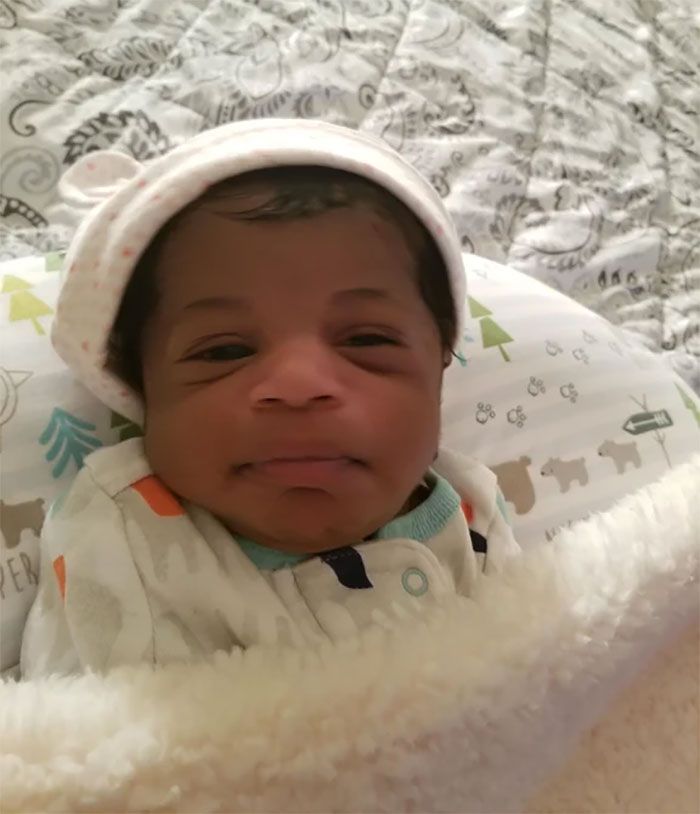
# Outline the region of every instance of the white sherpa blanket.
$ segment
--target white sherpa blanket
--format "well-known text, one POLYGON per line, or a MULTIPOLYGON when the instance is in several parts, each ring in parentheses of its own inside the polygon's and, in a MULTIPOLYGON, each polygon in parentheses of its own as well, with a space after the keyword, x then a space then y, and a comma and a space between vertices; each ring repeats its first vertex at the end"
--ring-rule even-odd
MULTIPOLYGON (((379 627, 348 643, 304 651, 254 649, 217 658, 214 664, 120 669, 104 677, 93 675, 0 686, 0 785, 3 811, 453 812, 503 812, 520 810, 539 792, 538 810, 552 810, 546 791, 586 730, 605 719, 611 701, 697 613, 700 536, 700 455, 694 460, 614 507, 511 562, 503 574, 485 579, 475 597, 455 600, 420 620, 379 627)), ((588 797, 579 810, 590 811, 590 763, 586 779, 588 797)))

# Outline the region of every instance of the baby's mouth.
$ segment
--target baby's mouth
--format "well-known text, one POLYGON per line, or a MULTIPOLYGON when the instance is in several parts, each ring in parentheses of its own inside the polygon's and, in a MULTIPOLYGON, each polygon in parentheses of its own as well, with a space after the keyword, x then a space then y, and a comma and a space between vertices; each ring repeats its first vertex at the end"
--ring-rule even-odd
POLYGON ((296 487, 321 487, 342 483, 355 474, 361 466, 361 461, 343 455, 325 456, 305 456, 271 458, 245 464, 237 468, 238 473, 243 476, 275 484, 296 487))

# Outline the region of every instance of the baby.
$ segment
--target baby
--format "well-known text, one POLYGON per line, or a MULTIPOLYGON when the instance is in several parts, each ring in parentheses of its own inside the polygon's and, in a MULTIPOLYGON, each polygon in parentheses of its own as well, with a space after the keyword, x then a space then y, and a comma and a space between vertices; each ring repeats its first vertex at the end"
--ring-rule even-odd
MULTIPOLYGON (((323 123, 267 120, 229 125, 201 135, 123 181, 85 220, 71 248, 53 336, 56 348, 83 382, 108 405, 142 424, 143 436, 91 454, 69 490, 51 509, 42 533, 39 592, 26 626, 20 666, 25 677, 142 662, 161 664, 259 644, 296 646, 349 637, 371 624, 408 615, 448 595, 468 595, 478 577, 517 551, 493 473, 473 460, 439 450, 441 382, 459 335, 465 287, 458 240, 437 194, 403 159, 372 138, 323 123)), ((101 159, 95 156, 73 173, 87 177, 101 159)))

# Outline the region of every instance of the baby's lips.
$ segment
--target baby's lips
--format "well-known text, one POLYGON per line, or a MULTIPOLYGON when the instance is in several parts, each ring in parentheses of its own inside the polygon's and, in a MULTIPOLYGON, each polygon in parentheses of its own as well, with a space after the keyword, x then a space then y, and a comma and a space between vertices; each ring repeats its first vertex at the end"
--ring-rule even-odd
POLYGON ((286 440, 284 441, 261 444, 259 449, 251 453, 248 463, 262 463, 275 460, 294 459, 332 459, 339 458, 356 459, 345 448, 341 448, 336 442, 325 442, 320 440, 312 441, 286 440))
POLYGON ((292 487, 315 487, 320 488, 352 482, 357 476, 358 468, 355 462, 345 456, 334 458, 279 458, 253 464, 241 468, 240 474, 271 484, 292 487))

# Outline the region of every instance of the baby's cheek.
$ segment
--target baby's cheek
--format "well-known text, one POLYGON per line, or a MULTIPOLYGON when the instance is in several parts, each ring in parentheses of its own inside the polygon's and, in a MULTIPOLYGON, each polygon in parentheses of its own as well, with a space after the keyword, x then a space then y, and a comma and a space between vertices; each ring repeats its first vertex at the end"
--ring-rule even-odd
POLYGON ((211 481, 223 465, 222 459, 225 454, 225 443, 218 428, 192 405, 177 404, 168 408, 156 410, 147 410, 144 443, 146 454, 154 471, 166 485, 184 498, 193 499, 202 488, 211 488, 211 481))
POLYGON ((374 405, 373 426, 373 434, 378 450, 381 450, 383 460, 408 473, 419 472, 430 466, 439 442, 440 426, 440 409, 438 395, 424 390, 416 390, 410 393, 405 393, 402 397, 389 400, 377 400, 374 405))
POLYGON ((439 417, 440 409, 439 390, 429 386, 428 382, 415 382, 409 387, 392 393, 390 398, 376 399, 375 406, 383 417, 388 429, 404 434, 410 430, 415 430, 419 435, 432 430, 439 417))

